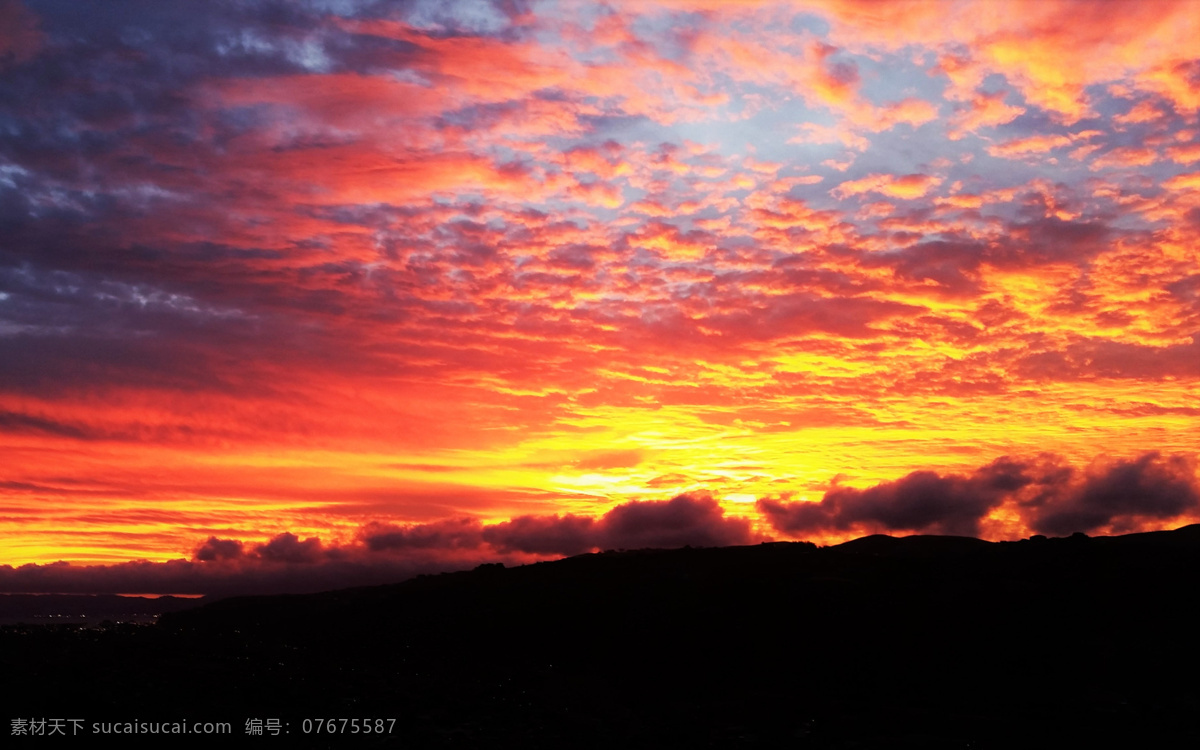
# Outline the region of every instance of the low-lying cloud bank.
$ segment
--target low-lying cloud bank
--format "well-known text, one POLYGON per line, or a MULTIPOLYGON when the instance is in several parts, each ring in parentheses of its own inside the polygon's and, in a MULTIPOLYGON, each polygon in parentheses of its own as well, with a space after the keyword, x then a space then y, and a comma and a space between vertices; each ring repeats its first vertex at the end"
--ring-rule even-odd
POLYGON ((576 515, 522 516, 499 524, 484 526, 473 520, 458 520, 411 527, 400 527, 384 524, 371 524, 363 528, 360 538, 373 551, 425 549, 477 549, 485 545, 502 554, 522 553, 543 556, 566 556, 602 549, 702 546, 725 546, 750 543, 754 538, 749 520, 726 517, 715 499, 705 495, 680 495, 667 502, 631 502, 617 506, 598 519, 576 515))
POLYGON ((1160 527, 1200 508, 1195 457, 1149 452, 1129 460, 1098 460, 1081 472, 1050 453, 1023 460, 1003 456, 966 476, 922 471, 863 490, 834 486, 820 502, 786 502, 762 498, 756 505, 775 530, 789 536, 856 530, 905 531, 939 534, 978 535, 985 518, 1001 507, 1017 518, 1029 532, 1059 536, 1079 532, 1125 533, 1156 525, 1160 527))
POLYGON ((0 566, 0 591, 80 593, 110 592, 231 594, 301 592, 394 582, 420 574, 466 569, 484 563, 519 564, 602 549, 740 545, 761 541, 748 519, 727 517, 717 501, 708 495, 680 495, 666 502, 626 502, 598 518, 570 515, 522 516, 503 523, 486 526, 476 519, 462 518, 408 526, 372 522, 362 528, 354 544, 326 545, 317 537, 302 539, 291 533, 279 534, 265 543, 249 544, 239 540, 211 537, 198 546, 191 559, 156 563, 140 561, 100 566, 77 566, 62 562, 48 565, 0 566))
MULTIPOLYGON (((616 506, 598 518, 577 515, 523 516, 489 526, 469 517, 412 525, 375 522, 363 526, 353 544, 335 545, 285 532, 261 544, 211 537, 196 547, 192 559, 157 563, 137 561, 105 566, 48 565, 0 566, 0 590, 8 592, 141 592, 231 594, 310 591, 394 582, 420 574, 470 568, 485 562, 518 564, 599 550, 752 544, 773 538, 757 530, 749 518, 727 516, 715 498, 705 494, 682 494, 668 501, 632 501, 616 506)), ((818 503, 760 499, 756 507, 766 524, 783 538, 878 532, 979 535, 990 518, 1006 515, 1027 532, 1061 536, 1073 533, 1120 533, 1179 525, 1200 510, 1200 490, 1194 457, 1149 452, 1129 460, 1098 460, 1081 470, 1048 453, 1026 459, 1002 457, 965 475, 921 471, 862 490, 834 485, 818 503)))

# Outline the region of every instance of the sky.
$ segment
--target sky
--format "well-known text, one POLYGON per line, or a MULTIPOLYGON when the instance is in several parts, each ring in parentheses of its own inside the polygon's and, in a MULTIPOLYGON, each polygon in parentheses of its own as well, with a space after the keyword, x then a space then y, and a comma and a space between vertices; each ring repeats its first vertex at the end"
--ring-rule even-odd
POLYGON ((972 535, 992 540, 1169 529, 1200 520, 1200 50, 1200 2, 720 2, 528 2, 524 0, 233 2, 0 0, 0 591, 207 592, 328 588, 497 561, 515 564, 598 550, 810 540, 824 545, 871 533, 972 535))

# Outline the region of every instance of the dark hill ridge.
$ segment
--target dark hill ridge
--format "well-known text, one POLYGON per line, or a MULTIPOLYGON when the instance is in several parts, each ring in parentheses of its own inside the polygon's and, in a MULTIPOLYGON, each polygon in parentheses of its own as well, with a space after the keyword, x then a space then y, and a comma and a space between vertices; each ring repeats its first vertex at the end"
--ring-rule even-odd
POLYGON ((338 738, 332 744, 467 747, 757 746, 764 747, 1000 747, 1124 742, 1191 743, 1200 740, 1196 592, 1200 576, 1200 527, 1106 538, 1035 539, 1003 544, 956 537, 869 537, 822 550, 805 543, 774 543, 748 547, 610 552, 509 569, 494 565, 391 585, 306 595, 231 599, 163 616, 155 627, 95 632, 3 633, 5 673, 27 675, 30 687, 9 709, 15 715, 75 707, 91 716, 187 715, 207 720, 280 717, 298 731, 302 718, 370 716, 398 719, 390 737, 338 738))
POLYGON ((866 554, 916 556, 920 557, 947 556, 981 551, 993 544, 986 541, 971 537, 920 535, 899 538, 877 534, 845 542, 835 547, 838 551, 866 554))

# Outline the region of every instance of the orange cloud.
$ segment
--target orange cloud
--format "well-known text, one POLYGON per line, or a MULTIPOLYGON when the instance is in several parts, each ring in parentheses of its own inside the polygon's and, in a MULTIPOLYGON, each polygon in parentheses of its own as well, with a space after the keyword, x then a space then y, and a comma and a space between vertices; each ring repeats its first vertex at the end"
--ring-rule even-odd
MULTIPOLYGON (((1157 93, 1168 99, 1177 110, 1195 112, 1200 110, 1200 66, 1192 53, 1185 53, 1176 58, 1167 61, 1145 71, 1137 76, 1138 82, 1146 89, 1157 93)), ((1194 34, 1200 31, 1200 22, 1193 11, 1189 23, 1180 24, 1179 30, 1194 34)))
POLYGON ((1005 102, 1006 92, 1001 91, 990 94, 972 94, 966 103, 953 119, 949 133, 951 139, 958 139, 969 133, 984 127, 993 127, 1009 123, 1027 110, 1023 107, 1009 105, 1005 102))
POLYGON ((891 197, 909 200, 922 197, 935 187, 941 184, 942 179, 936 176, 921 174, 912 174, 900 176, 885 174, 873 174, 856 180, 843 182, 829 193, 840 199, 869 192, 876 192, 891 197))
POLYGON ((1163 182, 1163 186, 1172 190, 1189 190, 1200 189, 1200 173, 1183 173, 1175 176, 1163 182))
POLYGON ((865 105, 848 111, 848 121, 875 132, 887 130, 902 123, 915 127, 936 120, 938 116, 938 108, 924 99, 909 98, 877 107, 865 105))
POLYGON ((1193 143, 1176 146, 1168 147, 1165 152, 1169 158, 1178 163, 1185 164, 1191 164, 1200 161, 1200 143, 1193 143))
POLYGON ((1114 117, 1114 121, 1123 124, 1151 122, 1163 116, 1163 114, 1154 103, 1145 100, 1137 103, 1128 113, 1114 117))
POLYGON ((1074 0, 1027 0, 1007 4, 1002 14, 987 2, 943 4, 915 3, 875 3, 868 0, 841 0, 814 5, 813 10, 833 19, 832 39, 852 50, 878 48, 898 50, 913 44, 941 49, 966 47, 971 57, 942 56, 939 70, 949 75, 961 99, 980 84, 987 73, 1001 73, 1030 103, 1058 115, 1068 125, 1093 112, 1085 89, 1090 85, 1117 80, 1132 72, 1145 89, 1159 91, 1190 111, 1200 106, 1200 91, 1186 61, 1194 59, 1194 41, 1200 33, 1200 21, 1191 0, 1168 0, 1152 4, 1113 4, 1074 0))
POLYGON ((969 209, 976 209, 984 206, 984 200, 982 196, 975 194, 954 194, 938 200, 941 202, 956 208, 969 209))
POLYGON ((1145 166, 1155 163, 1158 159, 1157 153, 1152 149, 1141 147, 1117 147, 1091 160, 1088 168, 1095 170, 1110 167, 1124 167, 1145 166))

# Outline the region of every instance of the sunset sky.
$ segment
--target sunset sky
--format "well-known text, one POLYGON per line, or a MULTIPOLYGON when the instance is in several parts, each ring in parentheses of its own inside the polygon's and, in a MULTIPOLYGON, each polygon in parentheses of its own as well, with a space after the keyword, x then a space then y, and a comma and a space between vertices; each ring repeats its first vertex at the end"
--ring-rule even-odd
POLYGON ((595 550, 804 539, 826 544, 870 533, 962 533, 994 540, 1174 528, 1200 518, 1200 2, 717 2, 526 2, 522 0, 237 2, 0 0, 0 591, 143 591, 294 590, 383 580, 497 560, 512 564, 595 550))

